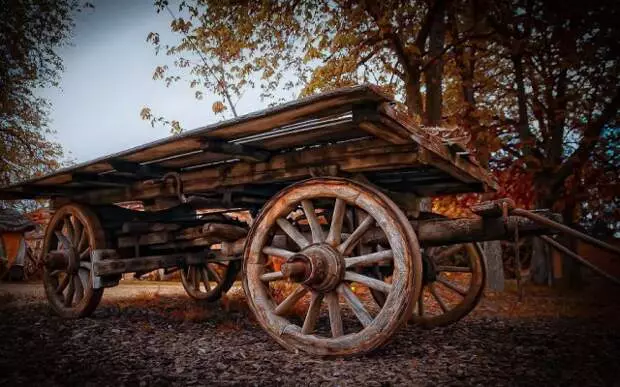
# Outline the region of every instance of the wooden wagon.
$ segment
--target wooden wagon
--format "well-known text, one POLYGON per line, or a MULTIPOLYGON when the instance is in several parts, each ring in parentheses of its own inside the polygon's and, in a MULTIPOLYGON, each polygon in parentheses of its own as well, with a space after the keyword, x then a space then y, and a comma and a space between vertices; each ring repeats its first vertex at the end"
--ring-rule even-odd
POLYGON ((407 319, 428 327, 456 322, 474 308, 482 295, 486 269, 478 241, 510 238, 518 226, 523 234, 541 229, 522 217, 507 216, 508 201, 479 206, 481 218, 448 220, 423 210, 422 198, 451 193, 488 191, 498 187, 490 175, 463 148, 430 135, 411 121, 375 86, 359 86, 325 93, 188 132, 65 169, 0 190, 0 200, 49 198, 55 212, 47 228, 43 250, 45 290, 53 311, 66 318, 86 317, 97 307, 105 288, 117 285, 123 273, 148 271, 159 268, 179 268, 186 293, 197 299, 215 301, 232 286, 240 269, 247 300, 261 326, 284 347, 320 355, 362 354, 383 345, 407 319), (116 205, 128 201, 142 201, 145 211, 135 211, 116 205), (253 221, 241 222, 230 214, 247 210, 253 221))

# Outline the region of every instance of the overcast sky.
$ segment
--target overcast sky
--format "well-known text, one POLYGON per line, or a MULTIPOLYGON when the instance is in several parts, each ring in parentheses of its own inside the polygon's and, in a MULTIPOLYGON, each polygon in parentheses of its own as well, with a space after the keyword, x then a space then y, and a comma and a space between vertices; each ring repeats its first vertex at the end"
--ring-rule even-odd
MULTIPOLYGON (((221 116, 215 117, 210 108, 214 100, 208 96, 198 102, 185 81, 167 88, 163 82, 151 80, 155 66, 173 62, 163 55, 156 56, 153 47, 145 41, 149 32, 159 32, 163 41, 173 42, 178 38, 170 32, 171 15, 164 12, 157 14, 151 0, 101 0, 92 1, 96 9, 83 12, 77 16, 72 46, 62 48, 59 52, 64 61, 65 71, 62 77, 60 89, 48 89, 41 93, 52 102, 51 125, 57 132, 55 139, 61 143, 70 158, 80 162, 118 151, 169 135, 169 129, 159 126, 154 128, 146 121, 141 120, 139 114, 142 107, 147 106, 156 114, 179 120, 185 129, 190 129, 221 120, 221 116)), ((247 92, 236 107, 240 115, 263 108, 265 104, 258 99, 258 92, 247 92)))

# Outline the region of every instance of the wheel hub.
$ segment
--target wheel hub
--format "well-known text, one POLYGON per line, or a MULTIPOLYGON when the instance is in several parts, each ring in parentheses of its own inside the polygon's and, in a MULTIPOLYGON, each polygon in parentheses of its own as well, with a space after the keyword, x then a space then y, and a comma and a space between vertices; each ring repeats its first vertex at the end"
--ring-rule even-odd
POLYGON ((331 246, 325 243, 321 243, 311 245, 292 256, 282 265, 281 270, 284 276, 295 282, 301 283, 306 286, 314 290, 322 292, 328 292, 334 290, 343 279, 345 272, 345 263, 343 255, 331 246))

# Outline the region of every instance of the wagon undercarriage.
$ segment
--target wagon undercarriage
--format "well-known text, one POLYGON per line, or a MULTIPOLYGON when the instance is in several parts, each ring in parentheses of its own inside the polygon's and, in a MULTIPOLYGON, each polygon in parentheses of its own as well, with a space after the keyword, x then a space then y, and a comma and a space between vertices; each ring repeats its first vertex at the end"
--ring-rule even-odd
POLYGON ((322 355, 341 355, 367 352, 383 344, 407 319, 424 326, 448 325, 468 314, 480 300, 486 276, 484 257, 476 242, 553 233, 555 215, 544 211, 534 215, 515 210, 509 201, 487 202, 472 209, 478 218, 448 219, 429 213, 422 205, 424 197, 463 192, 482 192, 496 188, 496 182, 461 145, 437 138, 412 123, 375 87, 365 86, 334 91, 115 154, 0 190, 0 199, 50 198, 56 211, 46 231, 44 249, 44 284, 52 308, 64 318, 88 316, 100 301, 104 288, 117 285, 123 273, 148 271, 161 268, 179 270, 184 288, 193 299, 215 301, 232 286, 240 271, 248 301, 259 323, 274 339, 287 348, 322 355), (140 201, 145 211, 130 210, 116 204, 128 201, 140 201), (342 313, 353 313, 358 325, 344 326, 342 313), (431 315, 427 303, 435 303, 439 312, 431 315), (251 222, 234 219, 242 211, 251 222), (329 319, 328 329, 317 323, 323 318, 329 319))

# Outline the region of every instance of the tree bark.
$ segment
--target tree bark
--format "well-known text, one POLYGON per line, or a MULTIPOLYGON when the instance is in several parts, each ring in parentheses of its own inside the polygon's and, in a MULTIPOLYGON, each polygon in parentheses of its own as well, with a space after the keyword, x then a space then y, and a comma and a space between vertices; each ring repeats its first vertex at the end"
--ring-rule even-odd
POLYGON ((421 86, 421 75, 419 71, 408 71, 406 75, 406 104, 410 114, 414 114, 422 117, 423 111, 422 102, 422 98, 420 90, 421 86))
POLYGON ((515 74, 515 81, 517 88, 518 114, 519 114, 518 127, 519 136, 522 144, 523 144, 523 153, 527 159, 530 153, 530 148, 532 144, 530 144, 532 137, 529 128, 529 124, 527 108, 527 99, 525 87, 523 63, 521 54, 516 54, 512 58, 515 74))
POLYGON ((429 39, 429 55, 430 61, 427 65, 425 71, 426 95, 426 107, 425 124, 429 126, 439 126, 441 120, 442 110, 442 87, 443 65, 442 53, 444 49, 446 28, 445 23, 445 11, 442 9, 434 18, 430 28, 429 39))
MULTIPOLYGON (((530 268, 531 280, 536 284, 552 286, 553 282, 553 276, 551 250, 540 238, 534 238, 532 256, 530 268)), ((537 209, 552 208, 553 204, 556 200, 550 191, 547 183, 548 179, 547 174, 542 173, 535 176, 534 183, 534 188, 537 195, 536 206, 537 209)))

